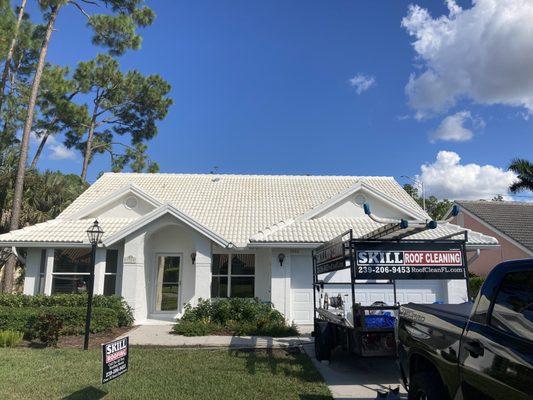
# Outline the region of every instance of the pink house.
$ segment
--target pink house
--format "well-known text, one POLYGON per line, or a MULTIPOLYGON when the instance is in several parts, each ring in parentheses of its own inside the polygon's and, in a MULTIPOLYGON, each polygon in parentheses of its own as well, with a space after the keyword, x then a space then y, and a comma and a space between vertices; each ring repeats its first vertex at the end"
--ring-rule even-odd
POLYGON ((477 275, 486 276, 495 265, 506 260, 526 258, 533 257, 533 203, 504 201, 455 201, 460 208, 459 214, 453 219, 452 223, 496 238, 501 246, 490 251, 483 251, 469 266, 469 270, 477 275))

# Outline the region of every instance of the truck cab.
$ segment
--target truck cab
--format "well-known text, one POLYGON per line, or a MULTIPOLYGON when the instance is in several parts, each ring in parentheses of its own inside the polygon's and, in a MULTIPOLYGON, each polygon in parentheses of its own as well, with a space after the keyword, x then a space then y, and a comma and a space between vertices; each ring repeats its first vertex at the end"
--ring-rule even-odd
POLYGON ((503 262, 492 270, 473 303, 433 305, 409 304, 401 307, 398 330, 398 347, 399 363, 403 381, 409 393, 409 399, 533 399, 533 386, 530 381, 533 376, 533 259, 503 262))

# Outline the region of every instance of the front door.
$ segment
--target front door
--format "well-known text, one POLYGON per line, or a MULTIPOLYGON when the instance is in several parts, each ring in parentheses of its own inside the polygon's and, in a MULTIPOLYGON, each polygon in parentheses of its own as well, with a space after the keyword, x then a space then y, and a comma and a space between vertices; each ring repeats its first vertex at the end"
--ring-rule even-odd
POLYGON ((156 258, 156 285, 155 312, 163 312, 176 313, 179 311, 180 303, 180 277, 181 257, 178 255, 167 255, 159 254, 156 258))

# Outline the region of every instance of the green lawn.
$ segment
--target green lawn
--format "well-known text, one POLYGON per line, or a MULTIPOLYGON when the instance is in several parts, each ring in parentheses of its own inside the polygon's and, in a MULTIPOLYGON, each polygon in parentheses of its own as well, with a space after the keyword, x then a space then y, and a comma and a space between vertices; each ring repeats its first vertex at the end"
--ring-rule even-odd
POLYGON ((288 354, 282 351, 269 352, 265 351, 253 352, 218 350, 189 350, 154 348, 135 348, 130 348, 129 372, 115 380, 104 385, 100 385, 101 357, 99 350, 84 351, 71 349, 0 349, 0 399, 151 399, 215 399, 219 400, 234 399, 287 399, 320 400, 331 399, 329 391, 306 354, 288 354))

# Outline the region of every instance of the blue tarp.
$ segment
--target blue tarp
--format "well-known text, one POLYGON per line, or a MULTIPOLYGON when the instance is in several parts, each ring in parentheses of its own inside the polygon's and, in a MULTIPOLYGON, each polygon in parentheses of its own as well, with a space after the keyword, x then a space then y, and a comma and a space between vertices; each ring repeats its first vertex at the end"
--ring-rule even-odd
POLYGON ((365 324, 367 328, 381 328, 379 329, 388 328, 394 328, 396 317, 389 315, 365 315, 365 324))

